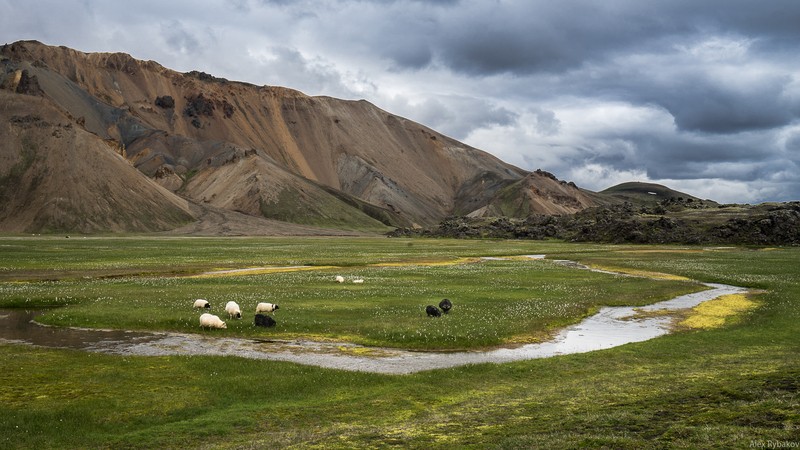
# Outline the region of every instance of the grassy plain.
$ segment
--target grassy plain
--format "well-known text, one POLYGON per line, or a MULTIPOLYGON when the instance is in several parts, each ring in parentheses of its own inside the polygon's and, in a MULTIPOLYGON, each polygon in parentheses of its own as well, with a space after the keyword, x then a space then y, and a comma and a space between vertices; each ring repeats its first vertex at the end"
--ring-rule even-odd
MULTIPOLYGON (((262 298, 280 303, 278 336, 312 335, 413 348, 456 348, 485 346, 520 339, 536 339, 546 328, 577 318, 600 304, 650 302, 696 287, 683 281, 631 279, 565 268, 548 262, 518 260, 467 262, 460 258, 539 254, 632 271, 665 273, 765 290, 757 298, 759 307, 717 329, 687 332, 598 352, 499 365, 486 364, 400 376, 375 375, 229 357, 125 357, 0 345, 0 445, 4 448, 268 448, 294 446, 305 448, 442 447, 468 448, 571 447, 642 448, 738 448, 800 441, 800 311, 800 249, 708 249, 685 247, 575 245, 556 242, 361 239, 45 238, 0 238, 0 306, 70 305, 45 317, 58 324, 197 331, 191 311, 182 316, 192 297, 235 298, 243 305, 262 298), (230 277, 185 278, 176 276, 226 269, 286 265, 339 266, 335 269, 230 277), (422 318, 420 308, 447 295, 456 305, 447 322, 422 318), (399 337, 400 329, 446 323, 447 334, 431 329, 413 338, 399 337), (331 284, 334 274, 365 278, 365 285, 331 284), (457 329, 476 321, 481 325, 462 337, 457 329), (544 312, 545 320, 530 323, 526 317, 544 312), (457 264, 429 265, 436 261, 461 261, 457 264), (390 322, 389 331, 373 324, 390 322), (462 323, 456 313, 471 318, 462 323)), ((248 336, 255 332, 243 320, 222 333, 248 336)))
POLYGON ((27 262, 10 255, 3 264, 12 267, 4 272, 34 279, 23 283, 13 282, 0 286, 0 307, 64 305, 37 320, 50 325, 141 330, 199 332, 198 311, 191 308, 194 298, 206 298, 212 305, 212 312, 227 320, 223 305, 233 299, 242 307, 243 320, 228 320, 226 330, 212 330, 216 336, 266 336, 279 339, 302 338, 344 340, 361 344, 419 349, 461 349, 540 340, 554 330, 579 320, 602 305, 643 305, 704 288, 695 283, 610 276, 529 259, 487 260, 478 258, 484 253, 493 256, 524 255, 531 245, 518 242, 454 241, 337 238, 328 240, 218 239, 117 240, 109 239, 70 240, 68 248, 55 248, 37 241, 16 253, 26 255, 27 262), (275 315, 278 325, 268 331, 253 326, 254 307, 261 300, 281 305, 275 315), (454 312, 438 320, 427 320, 425 305, 436 305, 445 297, 455 302, 454 312), (50 275, 43 262, 56 256, 58 272, 50 275), (336 274, 344 276, 346 283, 334 283, 336 274), (364 284, 351 283, 356 278, 366 279, 364 284), (65 259, 72 252, 74 260, 65 259))

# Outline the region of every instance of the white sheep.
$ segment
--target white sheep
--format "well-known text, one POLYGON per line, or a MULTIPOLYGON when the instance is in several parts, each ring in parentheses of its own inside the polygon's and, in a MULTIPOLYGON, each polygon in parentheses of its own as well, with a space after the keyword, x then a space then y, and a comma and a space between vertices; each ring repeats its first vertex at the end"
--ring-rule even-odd
POLYGON ((356 284, 363 284, 364 282, 364 280, 362 279, 357 279, 353 280, 353 283, 356 284))
POLYGON ((344 277, 338 275, 335 277, 335 281, 338 283, 344 283, 344 277))
POLYGON ((227 327, 226 323, 217 316, 209 313, 203 313, 199 319, 201 328, 209 328, 226 329, 227 327))
POLYGON ((225 310, 228 314, 230 319, 231 318, 241 319, 241 311, 239 306, 235 301, 230 301, 225 305, 225 310))
POLYGON ((211 308, 210 304, 207 300, 203 299, 196 299, 194 303, 193 307, 199 309, 209 309, 211 308))
POLYGON ((264 312, 269 313, 273 312, 279 308, 278 304, 266 303, 262 302, 257 304, 255 312, 257 314, 264 312))

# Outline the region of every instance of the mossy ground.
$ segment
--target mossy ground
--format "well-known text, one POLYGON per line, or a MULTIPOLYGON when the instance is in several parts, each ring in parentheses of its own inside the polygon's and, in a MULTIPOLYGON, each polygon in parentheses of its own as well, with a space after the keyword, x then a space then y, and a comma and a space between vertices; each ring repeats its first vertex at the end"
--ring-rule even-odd
POLYGON ((734 320, 738 320, 742 314, 757 307, 757 303, 744 294, 734 294, 720 297, 711 301, 703 303, 692 309, 690 315, 679 323, 678 326, 694 329, 710 329, 720 327, 734 320))

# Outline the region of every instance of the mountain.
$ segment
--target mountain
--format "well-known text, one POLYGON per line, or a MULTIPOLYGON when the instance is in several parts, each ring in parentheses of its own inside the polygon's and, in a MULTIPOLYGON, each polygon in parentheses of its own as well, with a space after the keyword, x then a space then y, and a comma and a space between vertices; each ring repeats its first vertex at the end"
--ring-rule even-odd
POLYGON ((451 215, 495 215, 562 214, 616 201, 557 179, 544 171, 528 172, 417 123, 383 110, 367 102, 308 96, 292 89, 231 81, 199 72, 178 73, 152 61, 141 61, 123 53, 87 53, 32 41, 22 41, 0 47, 0 127, 7 138, 0 145, 0 231, 25 232, 60 231, 101 232, 144 232, 174 230, 220 234, 327 233, 336 230, 385 231, 395 227, 430 226, 451 215))

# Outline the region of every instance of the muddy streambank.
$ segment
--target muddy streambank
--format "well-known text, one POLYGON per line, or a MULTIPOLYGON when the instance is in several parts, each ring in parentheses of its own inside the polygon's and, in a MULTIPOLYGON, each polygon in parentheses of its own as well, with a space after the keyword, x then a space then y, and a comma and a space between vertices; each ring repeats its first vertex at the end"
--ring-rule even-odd
POLYGON ((353 344, 304 341, 287 341, 228 338, 192 334, 131 332, 53 327, 38 325, 34 319, 44 311, 0 310, 0 343, 19 343, 52 348, 66 348, 110 354, 152 356, 181 355, 212 355, 283 361, 334 369, 391 374, 408 374, 422 371, 485 363, 502 363, 594 351, 647 340, 668 334, 673 317, 669 314, 660 314, 654 317, 637 317, 637 311, 677 311, 693 307, 721 296, 746 292, 745 288, 719 284, 703 283, 710 289, 642 307, 606 307, 577 324, 564 329, 550 341, 513 347, 479 351, 449 352, 419 352, 385 348, 366 347, 353 344))

